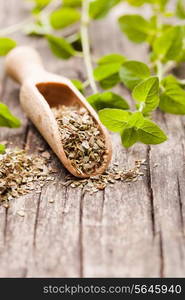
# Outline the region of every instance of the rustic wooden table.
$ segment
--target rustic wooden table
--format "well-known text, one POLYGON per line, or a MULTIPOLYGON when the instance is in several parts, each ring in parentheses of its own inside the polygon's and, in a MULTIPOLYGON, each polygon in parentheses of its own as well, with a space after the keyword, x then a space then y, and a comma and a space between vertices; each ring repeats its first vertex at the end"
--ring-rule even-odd
MULTIPOLYGON (((137 145, 128 150, 122 149, 118 135, 112 135, 114 150, 114 161, 118 161, 121 166, 131 167, 136 159, 146 159, 147 163, 146 176, 140 181, 131 184, 117 183, 113 189, 109 187, 91 196, 87 194, 83 195, 81 190, 63 187, 59 184, 67 173, 52 153, 52 157, 58 167, 58 173, 54 181, 44 185, 41 194, 31 193, 12 202, 9 209, 0 206, 0 277, 6 277, 109 277, 185 277, 185 154, 184 150, 185 144, 184 118, 177 116, 169 115, 158 112, 154 118, 168 134, 169 140, 162 145, 149 147, 142 145, 137 145), (16 212, 23 207, 25 211, 25 218, 20 217, 16 212), (55 203, 50 203, 51 198, 55 203)), ((19 105, 19 87, 4 74, 2 59, 0 72, 1 76, 1 98, 22 121, 22 127, 16 130, 12 130, 0 128, 0 140, 7 140, 15 146, 30 148, 36 154, 40 146, 48 147, 37 131, 26 118, 19 105)), ((115 20, 121 10, 114 10, 110 16, 104 20, 96 22, 91 28, 91 35, 93 43, 93 53, 96 57, 113 52, 121 53, 133 59, 146 60, 146 46, 131 44, 120 32, 115 20)), ((48 70, 74 78, 85 79, 83 63, 81 59, 75 58, 68 61, 59 61, 51 54, 44 40, 35 38, 28 38, 19 33, 12 35, 20 44, 26 44, 36 47, 42 55, 48 70)), ((22 1, 8 0, 0 0, 0 19, 1 27, 16 23, 27 16, 28 12, 22 1)), ((121 87, 115 89, 128 97, 128 92, 121 87)))

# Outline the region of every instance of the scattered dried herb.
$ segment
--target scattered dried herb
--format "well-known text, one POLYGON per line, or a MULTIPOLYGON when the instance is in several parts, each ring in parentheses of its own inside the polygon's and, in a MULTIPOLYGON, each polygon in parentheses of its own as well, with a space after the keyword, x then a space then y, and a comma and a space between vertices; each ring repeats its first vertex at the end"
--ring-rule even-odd
POLYGON ((99 129, 98 124, 94 121, 92 117, 85 108, 75 106, 73 107, 59 106, 52 109, 53 112, 57 121, 65 154, 70 161, 72 165, 76 170, 80 174, 92 174, 103 164, 106 153, 105 141, 103 136, 99 129))
POLYGON ((0 155, 0 203, 6 205, 9 201, 22 195, 24 195, 34 190, 37 192, 41 190, 41 188, 47 180, 54 180, 54 178, 49 175, 52 171, 50 167, 47 167, 46 158, 34 155, 30 155, 23 150, 17 149, 11 150, 7 149, 5 153, 0 155))
MULTIPOLYGON (((31 192, 40 193, 43 185, 48 181, 54 180, 54 177, 49 174, 53 173, 57 171, 48 166, 48 159, 49 155, 40 156, 26 153, 24 150, 16 149, 13 150, 7 149, 5 154, 0 154, 0 204, 7 208, 9 207, 9 201, 31 192)), ((134 167, 131 169, 119 169, 117 162, 103 174, 97 176, 93 176, 87 179, 78 179, 70 174, 65 177, 66 181, 61 183, 64 186, 69 186, 73 188, 78 188, 82 189, 84 193, 87 192, 91 195, 99 191, 103 190, 109 185, 113 185, 118 181, 130 183, 136 181, 144 175, 141 169, 141 166, 146 164, 144 160, 137 160, 134 167)), ((21 211, 17 214, 24 217, 24 212, 21 211)), ((50 199, 50 203, 54 203, 54 199, 50 199)))
POLYGON ((141 170, 141 166, 145 164, 145 160, 137 160, 133 169, 125 170, 127 169, 120 169, 118 168, 118 164, 115 163, 113 167, 109 168, 104 174, 96 176, 86 179, 78 179, 74 177, 71 175, 67 175, 66 178, 66 182, 61 185, 68 186, 69 186, 73 188, 79 188, 83 189, 84 192, 89 192, 91 195, 101 190, 103 190, 109 185, 114 184, 118 181, 127 182, 134 182, 138 180, 141 176, 144 176, 144 174, 141 170))

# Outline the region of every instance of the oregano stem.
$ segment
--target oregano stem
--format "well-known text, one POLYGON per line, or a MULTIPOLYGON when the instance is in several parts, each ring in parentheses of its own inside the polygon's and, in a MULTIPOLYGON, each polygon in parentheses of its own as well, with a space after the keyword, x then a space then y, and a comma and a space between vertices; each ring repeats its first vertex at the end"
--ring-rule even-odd
POLYGON ((88 87, 90 83, 89 84, 89 80, 87 80, 83 82, 83 87, 86 88, 88 87))
POLYGON ((179 80, 180 84, 185 85, 185 79, 181 79, 183 80, 179 80))
POLYGON ((145 103, 143 102, 142 101, 139 107, 139 110, 137 111, 142 112, 145 106, 145 103))
POLYGON ((89 22, 89 5, 90 1, 88 0, 84 0, 82 3, 82 8, 81 27, 81 34, 82 46, 84 58, 85 66, 86 66, 87 76, 91 87, 94 93, 97 93, 98 91, 94 78, 93 74, 93 70, 91 58, 90 46, 88 30, 89 22))
POLYGON ((163 66, 161 62, 161 61, 158 60, 156 63, 157 71, 157 76, 159 77, 159 81, 161 81, 163 77, 163 66))
POLYGON ((164 65, 164 69, 163 72, 164 70, 164 74, 169 72, 174 69, 177 65, 177 63, 173 61, 169 61, 166 65, 165 67, 164 65))
POLYGON ((1 30, 0 31, 0 36, 2 36, 9 35, 18 31, 23 28, 26 24, 32 20, 32 17, 29 17, 20 22, 16 24, 12 25, 9 26, 1 30))

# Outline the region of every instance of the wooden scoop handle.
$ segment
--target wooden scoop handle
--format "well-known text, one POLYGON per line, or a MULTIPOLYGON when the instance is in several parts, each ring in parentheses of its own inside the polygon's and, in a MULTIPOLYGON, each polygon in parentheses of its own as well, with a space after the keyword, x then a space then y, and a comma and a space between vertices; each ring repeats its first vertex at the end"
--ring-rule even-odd
POLYGON ((37 78, 42 78, 43 74, 46 73, 43 66, 41 58, 37 51, 30 47, 26 46, 19 46, 21 47, 17 47, 11 51, 10 52, 7 56, 6 58, 5 65, 7 73, 16 81, 21 84, 27 79, 31 79, 35 80, 37 78))

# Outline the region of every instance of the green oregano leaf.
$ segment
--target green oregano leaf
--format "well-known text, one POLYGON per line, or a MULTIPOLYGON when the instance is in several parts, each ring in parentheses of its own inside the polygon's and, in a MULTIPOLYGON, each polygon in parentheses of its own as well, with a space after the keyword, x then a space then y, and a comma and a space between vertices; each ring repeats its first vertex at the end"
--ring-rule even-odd
POLYGON ((123 129, 122 134, 121 132, 121 137, 122 143, 125 148, 128 148, 135 144, 138 140, 138 133, 137 129, 140 123, 143 123, 143 116, 140 112, 136 112, 129 116, 129 118, 127 122, 127 124, 123 129))
POLYGON ((118 73, 116 73, 100 81, 99 82, 101 88, 105 90, 110 89, 112 88, 120 82, 120 78, 118 73))
POLYGON ((143 122, 144 118, 142 113, 140 112, 135 112, 133 113, 132 113, 128 121, 127 126, 128 127, 133 127, 138 128, 140 124, 141 125, 143 122))
POLYGON ((134 143, 139 142, 146 144, 158 144, 164 142, 167 138, 165 134, 155 123, 144 117, 142 113, 140 112, 131 113, 129 112, 117 109, 104 109, 99 111, 99 116, 101 121, 110 131, 117 132, 121 134, 122 143, 126 148, 131 147, 134 143))
POLYGON ((164 12, 167 4, 168 4, 169 0, 152 0, 155 2, 153 3, 158 3, 160 6, 161 12, 164 12))
POLYGON ((119 75, 121 80, 127 88, 131 89, 131 90, 139 83, 144 79, 150 76, 150 71, 147 65, 143 63, 138 61, 133 61, 132 60, 124 62, 120 69, 119 75))
POLYGON ((168 113, 177 114, 185 114, 185 90, 184 90, 179 86, 177 84, 173 84, 169 83, 170 84, 166 84, 165 89, 162 93, 160 97, 160 99, 159 108, 163 111, 168 113))
POLYGON ((138 7, 136 6, 140 6, 146 3, 148 1, 146 0, 126 0, 130 5, 138 7))
POLYGON ((136 112, 131 115, 128 121, 127 125, 123 130, 121 134, 122 142, 124 146, 128 148, 137 142, 141 142, 145 144, 159 144, 165 141, 166 141, 167 138, 163 131, 153 122, 148 119, 143 117, 142 113, 138 112, 136 112))
POLYGON ((134 127, 130 127, 132 128, 128 128, 124 129, 121 135, 121 137, 122 143, 125 148, 128 148, 135 144, 138 140, 138 132, 136 128, 134 127))
POLYGON ((132 95, 135 101, 141 105, 142 105, 143 108, 142 111, 145 115, 146 114, 154 110, 158 107, 159 103, 159 78, 154 76, 147 79, 146 79, 137 85, 134 89, 132 95))
POLYGON ((125 0, 131 5, 136 6, 140 6, 144 4, 158 4, 162 10, 163 7, 164 8, 169 0, 125 0))
POLYGON ((62 8, 51 13, 50 17, 50 21, 51 25, 54 29, 61 29, 66 27, 70 25, 75 23, 80 20, 80 13, 77 9, 66 7, 67 8, 62 8))
POLYGON ((178 59, 178 58, 181 54, 183 47, 183 32, 181 26, 174 26, 164 31, 161 36, 156 39, 154 45, 153 49, 155 54, 158 59, 163 61, 174 60, 178 59))
POLYGON ((100 59, 98 61, 98 68, 97 66, 94 70, 94 76, 97 81, 100 81, 109 77, 112 75, 117 74, 121 66, 126 60, 127 59, 123 56, 119 54, 110 54, 104 56, 100 59))
POLYGON ((91 96, 87 98, 87 100, 95 110, 99 111, 105 108, 112 108, 125 109, 129 109, 129 106, 126 100, 120 96, 112 92, 106 92, 102 93, 99 93, 92 95, 91 96))
POLYGON ((0 154, 3 154, 5 151, 5 145, 1 144, 0 145, 0 154))
POLYGON ((118 72, 120 68, 120 63, 114 63, 110 64, 107 64, 101 65, 95 68, 94 70, 94 74, 95 80, 100 81, 111 76, 112 75, 118 73, 118 72))
POLYGON ((42 9, 49 4, 52 0, 32 0, 30 1, 35 2, 35 6, 32 11, 33 14, 39 14, 42 9))
POLYGON ((99 19, 107 15, 111 8, 118 4, 121 1, 119 0, 95 0, 96 1, 92 1, 90 4, 89 14, 92 19, 99 19))
POLYGON ((179 79, 178 81, 178 78, 171 74, 163 78, 161 82, 161 86, 164 86, 162 87, 167 88, 171 85, 171 86, 174 85, 181 86, 181 83, 179 79))
POLYGON ((99 81, 100 85, 103 89, 107 89, 111 88, 117 84, 120 80, 119 75, 118 73, 121 66, 126 60, 127 59, 123 56, 122 55, 113 53, 114 54, 109 54, 104 56, 97 61, 98 65, 94 70, 94 74, 95 80, 99 81))
POLYGON ((36 2, 34 3, 43 7, 50 3, 52 0, 28 0, 34 2, 36 2))
POLYGON ((74 79, 71 80, 71 81, 79 91, 83 93, 84 88, 83 84, 80 80, 74 79))
POLYGON ((46 37, 49 44, 50 48, 54 55, 62 59, 68 59, 76 54, 76 52, 72 46, 63 38, 58 37, 51 35, 47 35, 46 37))
POLYGON ((14 116, 12 114, 9 109, 5 104, 1 103, 0 104, 0 126, 3 127, 16 128, 20 127, 21 123, 19 119, 18 119, 14 116))
POLYGON ((178 0, 176 6, 176 15, 181 19, 185 19, 185 4, 184 0, 178 0))
POLYGON ((146 144, 159 144, 167 140, 167 136, 165 134, 155 123, 150 120, 146 118, 145 118, 142 124, 138 129, 138 140, 143 143, 146 144))
POLYGON ((136 43, 140 43, 146 41, 148 37, 148 35, 150 35, 151 30, 150 26, 151 28, 150 22, 149 22, 141 16, 139 15, 124 15, 119 18, 119 22, 120 28, 127 36, 130 40, 136 43))
POLYGON ((131 114, 132 113, 123 110, 117 109, 113 109, 105 108, 107 109, 100 110, 98 114, 101 121, 110 131, 115 132, 121 132, 126 125, 127 125, 129 117, 131 114))
POLYGON ((15 41, 12 39, 4 37, 0 37, 0 56, 4 56, 8 54, 9 51, 13 49, 17 45, 16 41, 15 41))
POLYGON ((112 53, 114 54, 109 54, 102 57, 98 60, 98 65, 103 65, 108 64, 119 63, 121 65, 128 59, 124 56, 120 54, 118 54, 112 53))
POLYGON ((70 7, 81 7, 82 3, 82 0, 64 0, 62 1, 63 3, 64 8, 65 6, 70 7))

